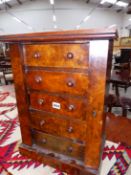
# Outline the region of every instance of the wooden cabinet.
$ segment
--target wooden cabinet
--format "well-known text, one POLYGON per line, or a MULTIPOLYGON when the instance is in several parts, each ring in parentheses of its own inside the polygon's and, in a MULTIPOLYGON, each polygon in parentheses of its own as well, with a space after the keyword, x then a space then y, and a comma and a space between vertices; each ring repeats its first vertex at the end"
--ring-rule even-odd
MULTIPOLYGON (((111 29, 106 29, 102 30, 83 30, 55 32, 40 33, 5 36, 0 36, 0 41, 4 42, 9 44, 15 83, 16 94, 22 137, 22 143, 20 147, 20 151, 22 154, 34 159, 48 164, 73 175, 80 175, 98 174, 104 140, 104 101, 106 90, 107 65, 111 62, 112 56, 112 52, 113 40, 115 36, 115 31, 111 29)), ((108 70, 108 78, 109 76, 110 69, 108 70)))

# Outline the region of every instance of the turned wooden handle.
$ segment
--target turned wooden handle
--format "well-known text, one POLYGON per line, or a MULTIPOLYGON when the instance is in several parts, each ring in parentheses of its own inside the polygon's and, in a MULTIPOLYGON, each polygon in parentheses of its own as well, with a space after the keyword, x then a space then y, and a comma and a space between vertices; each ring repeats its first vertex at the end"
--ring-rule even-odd
POLYGON ((44 99, 38 99, 38 104, 40 105, 44 104, 45 100, 44 102, 44 99))
POLYGON ((45 137, 42 141, 43 144, 46 144, 47 143, 47 139, 45 137))
POLYGON ((42 81, 42 77, 41 76, 37 76, 36 75, 35 80, 37 83, 41 83, 42 81))
POLYGON ((73 53, 69 52, 67 54, 67 58, 69 59, 73 59, 74 56, 73 53))
POLYGON ((39 52, 35 52, 34 54, 34 58, 37 59, 41 57, 40 53, 39 52))
POLYGON ((66 130, 70 133, 74 132, 73 131, 73 127, 71 126, 66 130))
POLYGON ((67 82, 67 86, 69 87, 73 87, 74 86, 74 82, 70 80, 70 81, 67 82))
POLYGON ((42 126, 46 123, 45 122, 43 119, 40 123, 40 126, 42 126))
POLYGON ((75 108, 76 107, 72 104, 68 106, 69 111, 73 111, 75 108))
POLYGON ((69 153, 73 152, 73 147, 71 146, 69 146, 67 150, 68 150, 69 153))

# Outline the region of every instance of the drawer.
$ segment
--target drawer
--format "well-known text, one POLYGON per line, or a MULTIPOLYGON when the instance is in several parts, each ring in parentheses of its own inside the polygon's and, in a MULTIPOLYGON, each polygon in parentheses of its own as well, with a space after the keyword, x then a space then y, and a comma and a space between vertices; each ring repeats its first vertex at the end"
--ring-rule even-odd
POLYGON ((78 73, 60 72, 55 72, 39 70, 33 70, 27 72, 25 77, 26 79, 27 84, 30 89, 38 90, 42 90, 50 92, 67 93, 79 95, 87 95, 88 86, 89 82, 88 75, 83 73, 78 73))
POLYGON ((59 136, 72 139, 73 140, 75 140, 79 142, 83 142, 84 143, 86 139, 86 122, 82 121, 81 122, 73 120, 71 120, 64 118, 56 116, 53 116, 55 115, 44 112, 31 112, 30 115, 30 121, 31 127, 44 132, 58 136, 59 136))
POLYGON ((49 149, 47 150, 51 153, 55 153, 53 152, 59 153, 72 157, 82 160, 84 159, 84 152, 85 148, 82 144, 78 144, 74 143, 71 141, 67 139, 65 139, 51 135, 34 130, 33 129, 32 135, 34 143, 39 146, 45 149, 49 149))
POLYGON ((89 44, 87 43, 83 43, 85 44, 43 44, 25 45, 24 48, 24 64, 30 66, 51 67, 56 67, 75 68, 86 68, 88 67, 89 51, 89 44))
POLYGON ((30 95, 30 107, 34 109, 41 110, 58 114, 62 115, 67 116, 70 118, 77 119, 85 120, 86 118, 87 100, 82 98, 76 98, 59 95, 52 95, 45 93, 31 92, 30 95))

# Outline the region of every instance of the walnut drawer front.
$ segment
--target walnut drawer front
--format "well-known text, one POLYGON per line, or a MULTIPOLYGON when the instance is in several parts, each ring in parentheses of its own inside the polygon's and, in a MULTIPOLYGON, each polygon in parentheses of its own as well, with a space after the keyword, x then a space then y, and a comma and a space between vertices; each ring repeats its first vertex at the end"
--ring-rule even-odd
POLYGON ((33 130, 32 134, 33 140, 35 144, 51 151, 64 154, 64 155, 68 155, 68 156, 76 158, 80 160, 83 160, 84 158, 84 146, 81 144, 74 143, 70 140, 61 138, 44 133, 34 130, 33 130))
POLYGON ((75 68, 86 68, 88 67, 89 49, 88 43, 80 44, 72 44, 68 43, 70 44, 43 44, 25 45, 24 48, 24 64, 30 66, 50 67, 56 67, 75 68))
POLYGON ((52 114, 47 113, 43 112, 31 112, 30 115, 30 123, 31 127, 44 132, 58 136, 59 136, 72 139, 73 140, 75 140, 81 143, 84 143, 86 139, 87 131, 87 127, 86 122, 81 121, 71 120, 64 118, 56 116, 55 116, 52 114))
POLYGON ((83 73, 79 73, 61 72, 55 72, 40 70, 34 70, 26 72, 26 76, 25 76, 27 84, 30 89, 39 90, 44 90, 50 92, 68 93, 76 95, 87 95, 88 87, 89 82, 88 75, 83 73))
POLYGON ((83 98, 74 98, 69 96, 55 95, 44 93, 35 92, 31 92, 30 95, 30 104, 31 108, 39 110, 41 110, 58 114, 68 116, 69 118, 85 120, 86 118, 86 112, 87 104, 87 100, 83 98))

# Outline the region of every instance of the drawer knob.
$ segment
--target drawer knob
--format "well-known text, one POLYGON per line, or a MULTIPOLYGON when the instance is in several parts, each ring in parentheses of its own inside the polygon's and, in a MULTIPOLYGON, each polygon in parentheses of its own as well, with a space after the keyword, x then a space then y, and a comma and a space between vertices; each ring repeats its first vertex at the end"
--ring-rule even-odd
POLYGON ((36 59, 40 58, 40 53, 39 52, 35 52, 34 55, 35 60, 36 59))
POLYGON ((69 52, 67 54, 67 58, 69 59, 73 59, 74 56, 73 53, 69 52))
POLYGON ((68 81, 67 84, 68 87, 73 87, 74 85, 75 84, 71 81, 68 81))
POLYGON ((69 146, 71 147, 68 147, 68 151, 70 154, 73 150, 73 147, 69 146))
POLYGON ((38 104, 40 105, 44 104, 44 100, 42 99, 38 99, 38 104))
POLYGON ((40 76, 36 76, 35 79, 35 80, 37 83, 41 83, 42 82, 42 78, 40 76))
POLYGON ((46 144, 47 143, 47 139, 45 137, 42 141, 43 144, 46 144))
POLYGON ((93 110, 92 115, 94 118, 97 116, 97 112, 95 111, 94 112, 93 110))
POLYGON ((70 133, 74 132, 73 131, 73 127, 70 126, 67 131, 70 133))
POLYGON ((45 121, 43 119, 40 123, 41 128, 45 123, 45 121))
POLYGON ((72 104, 68 106, 69 111, 73 111, 75 108, 76 107, 72 104))

